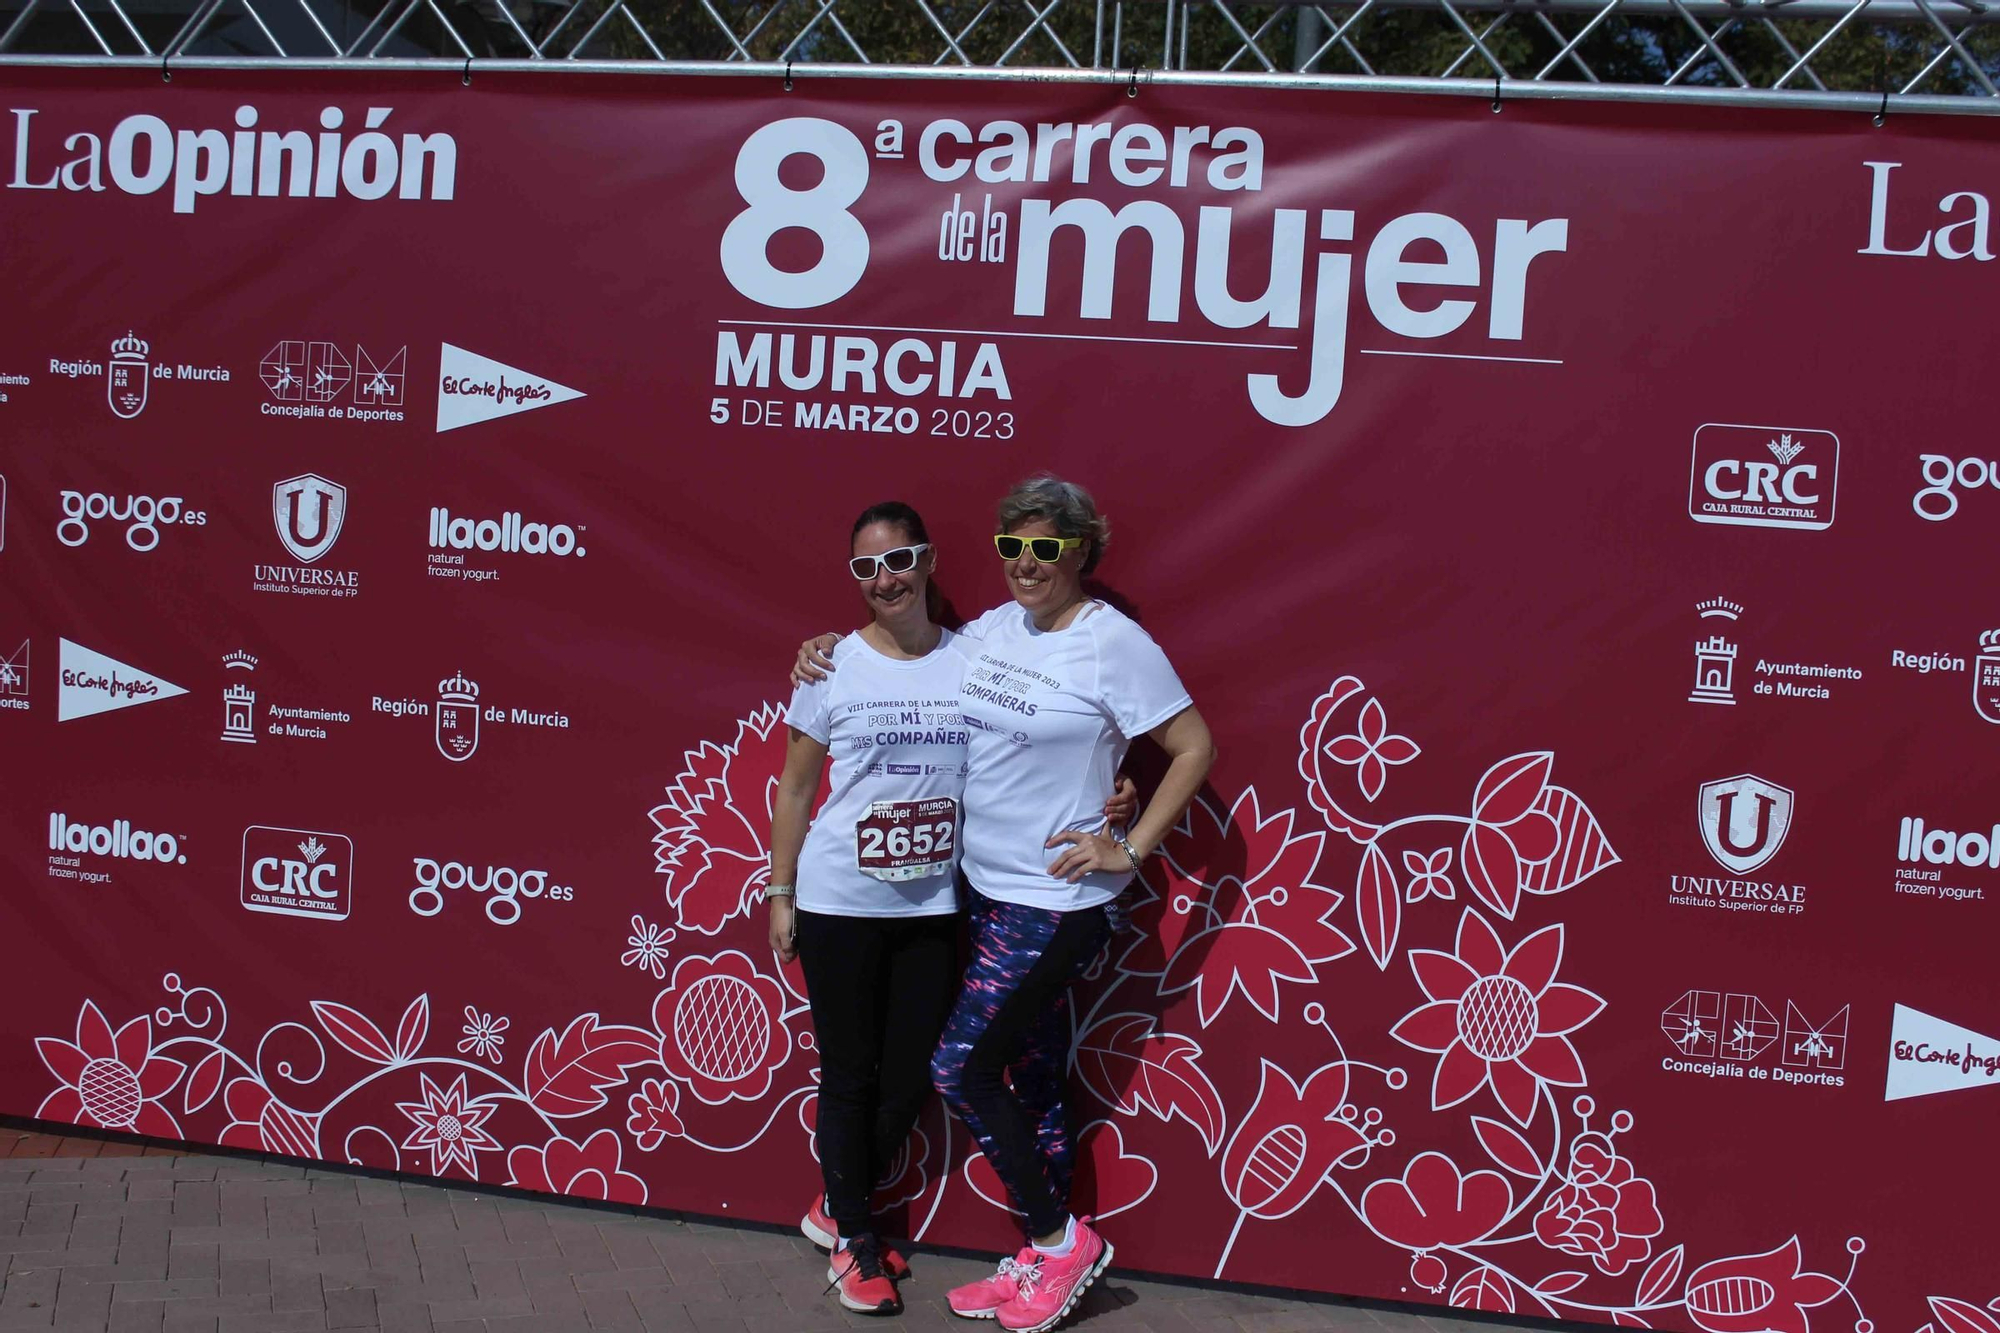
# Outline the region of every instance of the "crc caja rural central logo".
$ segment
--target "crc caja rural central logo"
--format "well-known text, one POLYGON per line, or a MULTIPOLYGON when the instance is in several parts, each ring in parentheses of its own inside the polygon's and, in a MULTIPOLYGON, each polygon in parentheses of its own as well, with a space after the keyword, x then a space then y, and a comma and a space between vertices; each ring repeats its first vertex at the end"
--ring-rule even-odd
POLYGON ((1697 428, 1693 444, 1688 507, 1691 518, 1700 523, 1818 530, 1830 527, 1834 519, 1840 442, 1832 433, 1820 430, 1711 423, 1697 428))
POLYGON ((244 833, 240 903, 250 911, 344 921, 352 911, 353 844, 348 837, 334 833, 252 825, 244 833))

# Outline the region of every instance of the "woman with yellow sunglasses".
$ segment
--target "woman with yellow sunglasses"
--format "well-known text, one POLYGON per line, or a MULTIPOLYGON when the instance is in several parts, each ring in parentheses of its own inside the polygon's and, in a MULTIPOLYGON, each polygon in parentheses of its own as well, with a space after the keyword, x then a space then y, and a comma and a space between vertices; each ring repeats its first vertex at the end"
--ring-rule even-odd
MULTIPOLYGON (((1062 1099, 1069 1063, 1068 989, 1109 939, 1108 909, 1189 805, 1212 765, 1215 750, 1207 727, 1159 646, 1134 621, 1083 590, 1107 545, 1109 529, 1086 490, 1042 474, 1023 483, 1000 502, 995 543, 1013 600, 964 627, 959 646, 967 662, 959 694, 968 731, 962 867, 970 887, 973 957, 932 1061, 932 1081, 967 1126, 1022 1214, 1029 1243, 988 1278, 949 1293, 953 1311, 971 1318, 994 1317, 1007 1333, 1041 1333, 1061 1322, 1112 1258, 1111 1244, 1067 1209, 1073 1148, 1062 1099), (1150 804, 1123 836, 1091 794, 1107 789, 1133 738, 1153 738, 1171 761, 1150 804)), ((795 676, 812 680, 831 667, 825 638, 803 646, 795 676)))

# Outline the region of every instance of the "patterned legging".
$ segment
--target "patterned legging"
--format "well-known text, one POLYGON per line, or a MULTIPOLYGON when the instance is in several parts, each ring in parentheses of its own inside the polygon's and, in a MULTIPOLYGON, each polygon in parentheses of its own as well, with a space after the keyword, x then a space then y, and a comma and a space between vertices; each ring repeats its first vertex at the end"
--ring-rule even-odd
POLYGON ((972 955, 963 986, 932 1061, 932 1079, 947 1105, 961 1117, 1024 1216, 1030 1236, 1048 1234, 1066 1225, 1074 1149, 1063 1107, 1070 1041, 1068 987, 1101 949, 1110 931, 1104 907, 1062 912, 991 900, 974 889, 970 912, 972 955))

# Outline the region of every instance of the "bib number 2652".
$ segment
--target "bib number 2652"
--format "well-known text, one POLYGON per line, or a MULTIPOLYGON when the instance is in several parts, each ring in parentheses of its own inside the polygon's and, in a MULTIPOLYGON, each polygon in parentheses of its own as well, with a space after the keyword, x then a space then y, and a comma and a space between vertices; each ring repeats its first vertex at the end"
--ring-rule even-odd
POLYGON ((857 867, 866 875, 885 881, 900 881, 950 872, 956 853, 959 810, 953 798, 935 798, 916 801, 882 801, 871 804, 868 814, 857 823, 857 867))

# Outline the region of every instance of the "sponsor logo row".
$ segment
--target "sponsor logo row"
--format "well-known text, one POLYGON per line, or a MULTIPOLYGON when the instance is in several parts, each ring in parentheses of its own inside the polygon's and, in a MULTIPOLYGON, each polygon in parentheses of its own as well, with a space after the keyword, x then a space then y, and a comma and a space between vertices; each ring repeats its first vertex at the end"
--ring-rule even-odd
MULTIPOLYGON (((1805 704, 1846 699, 1853 684, 1867 678, 1864 666, 1827 660, 1821 655, 1796 651, 1798 645, 1772 644, 1752 625, 1743 624, 1745 607, 1723 595, 1694 604, 1699 621, 1692 644, 1693 676, 1688 702, 1705 705, 1734 706, 1746 701, 1805 704)), ((1887 649, 1888 669, 1923 676, 1965 675, 1969 679, 1973 712, 1986 721, 2000 725, 2000 628, 1992 628, 1968 639, 1966 653, 1940 649, 1919 652, 1901 648, 1887 649)))
MULTIPOLYGON (((352 838, 336 832, 251 824, 242 835, 239 863, 239 900, 246 911, 345 922, 355 910, 355 850, 352 838)), ((529 902, 570 903, 577 891, 545 869, 522 869, 413 855, 401 895, 409 911, 424 917, 439 917, 453 901, 479 901, 488 920, 503 927, 519 923, 529 902)), ((123 818, 95 824, 60 811, 49 814, 48 876, 92 886, 111 884, 126 866, 189 866, 188 837, 139 828, 123 818)))
MULTIPOLYGON (((1698 523, 1823 531, 1835 523, 1839 481, 1840 440, 1829 430, 1712 423, 1698 427, 1694 437, 1689 475, 1688 514, 1698 523)), ((2000 490, 2000 459, 1925 453, 1917 455, 1910 505, 1917 517, 1939 523, 1956 518, 1965 502, 1993 505, 1987 520, 2000 515, 2000 499, 1981 494, 2000 490)))
MULTIPOLYGON (((1782 999, 1782 1015, 1764 996, 1691 987, 1662 1009, 1658 1025, 1671 1051, 1660 1060, 1663 1072, 1719 1079, 1839 1088, 1848 1084, 1851 1005, 1812 1007, 1793 999, 1782 999)), ((243 832, 238 857, 238 902, 247 911, 335 922, 346 921, 356 912, 356 855, 353 839, 337 832, 251 824, 243 832)), ((456 902, 479 902, 488 921, 505 927, 520 923, 529 903, 574 903, 578 891, 545 868, 527 869, 418 855, 409 857, 409 871, 396 880, 395 896, 414 915, 438 918, 456 902)), ((1898 1003, 1891 1026, 1885 1099, 1899 1100, 2000 1082, 2000 1040, 1898 1003)), ((60 810, 49 815, 49 875, 87 885, 110 885, 126 863, 176 869, 190 865, 188 837, 142 829, 123 818, 95 824, 60 810)), ((1985 834, 1926 836, 1920 821, 1904 820, 1906 850, 2000 868, 2000 826, 1985 834)))
MULTIPOLYGON (((352 709, 301 704, 293 700, 265 701, 259 718, 258 657, 237 649, 221 659, 221 742, 253 745, 268 737, 295 740, 323 740, 353 722, 356 711, 393 720, 429 719, 436 752, 454 764, 471 760, 480 748, 482 726, 507 730, 522 728, 568 730, 572 724, 567 713, 529 703, 481 701, 480 685, 460 671, 438 682, 435 700, 374 695, 352 709)), ((188 688, 67 638, 59 640, 57 721, 69 722, 190 694, 188 688)), ((25 710, 31 707, 32 643, 26 640, 0 654, 0 710, 25 710)))
MULTIPOLYGON (((1688 486, 1687 514, 1698 523, 1810 530, 1828 529, 1836 521, 1841 443, 1837 435, 1824 429, 1707 422, 1694 432, 1688 486)), ((403 422, 410 358, 409 345, 379 346, 320 338, 279 338, 259 360, 255 380, 264 389, 258 412, 275 419, 403 422)), ((586 397, 580 390, 453 344, 439 345, 434 429, 439 433, 586 397)), ((114 416, 131 420, 147 410, 154 382, 230 384, 240 379, 228 366, 194 364, 155 356, 150 342, 130 331, 111 342, 108 359, 50 357, 46 374, 60 380, 104 379, 106 402, 114 416)), ((1939 524, 1956 518, 1969 500, 2000 489, 2000 459, 1923 452, 1917 455, 1909 506, 1920 518, 1939 524)), ((28 387, 32 374, 0 373, 0 387, 28 387)))
MULTIPOLYGON (((1687 990, 1661 1011, 1659 1027, 1672 1053, 1661 1057, 1661 1069, 1670 1074, 1774 1084, 1839 1088, 1849 1086, 1851 1004, 1811 1009, 1793 999, 1782 1000, 1782 1018, 1766 998, 1754 994, 1695 988, 1687 990)), ((2000 1040, 1898 1002, 1890 1020, 1884 1100, 1893 1101, 2000 1084, 2000 1040)))
MULTIPOLYGON (((319 564, 333 551, 347 525, 351 498, 347 486, 315 472, 277 480, 271 490, 270 516, 277 541, 294 564, 254 564, 252 590, 296 595, 355 596, 360 588, 359 572, 319 564)), ((493 557, 584 558, 587 525, 545 522, 516 510, 474 515, 436 504, 426 514, 427 576, 472 584, 498 581, 501 572, 493 557)), ((84 548, 107 531, 131 551, 146 555, 160 548, 167 534, 208 527, 211 514, 178 495, 158 496, 63 489, 57 495, 60 516, 53 527, 56 540, 67 549, 84 548)), ((0 476, 0 550, 5 550, 6 480, 0 476)))
MULTIPOLYGON (((244 367, 194 363, 156 353, 152 342, 130 330, 110 342, 107 356, 49 357, 43 374, 57 382, 103 381, 105 404, 116 419, 136 420, 160 399, 174 400, 183 385, 222 386, 251 383, 261 386, 257 414, 274 420, 397 423, 406 421, 410 347, 308 338, 279 338, 259 360, 253 377, 242 373, 244 367), (173 385, 156 395, 155 385, 173 385)), ((585 393, 552 379, 446 342, 439 347, 434 426, 437 434, 586 397, 585 393)), ((0 373, 0 386, 31 388, 35 373, 0 373)))
MULTIPOLYGON (((1776 870, 1796 818, 1798 802, 1794 790, 1756 775, 1740 774, 1699 785, 1695 825, 1703 848, 1722 874, 1707 870, 1669 875, 1668 903, 1678 907, 1784 916, 1804 915, 1811 901, 1810 886, 1776 870)), ((1884 859, 1882 887, 1898 899, 1928 900, 1940 904, 1984 903, 2000 897, 2000 823, 1906 813, 1893 832, 1893 860, 1889 860, 1890 832, 1883 828, 1877 845, 1884 859)))

